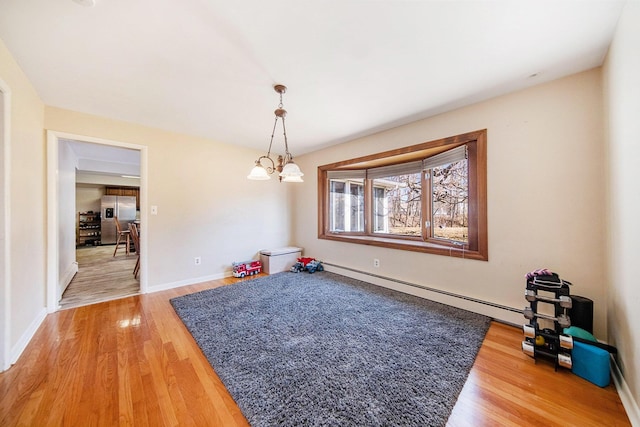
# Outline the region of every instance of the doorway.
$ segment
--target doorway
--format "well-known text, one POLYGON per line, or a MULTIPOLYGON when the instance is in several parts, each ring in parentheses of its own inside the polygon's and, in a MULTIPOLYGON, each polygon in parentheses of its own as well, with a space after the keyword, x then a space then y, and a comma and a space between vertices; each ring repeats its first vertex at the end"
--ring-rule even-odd
POLYGON ((134 279, 133 270, 138 254, 128 257, 113 256, 114 245, 102 247, 97 237, 90 243, 96 243, 95 247, 84 244, 77 248, 79 213, 90 211, 96 214, 101 211, 99 207, 76 206, 76 186, 81 172, 111 179, 121 178, 125 173, 117 167, 117 163, 128 163, 118 155, 135 153, 139 160, 135 170, 127 169, 126 176, 139 176, 139 224, 144 227, 146 223, 146 180, 147 147, 139 145, 52 131, 47 131, 48 164, 48 223, 57 225, 48 229, 48 249, 47 308, 49 312, 72 306, 84 305, 137 293, 145 293, 147 288, 146 275, 146 236, 142 233, 140 241, 140 266, 139 279, 134 279), (64 290, 70 290, 74 281, 85 285, 85 289, 80 289, 82 296, 75 292, 74 299, 61 303, 64 290), (118 289, 124 278, 137 284, 137 291, 118 289), (78 254, 76 250, 96 250, 78 254), (117 294, 109 294, 109 289, 117 294), (73 146, 80 154, 73 151, 73 146))
POLYGON ((60 159, 59 166, 63 170, 69 156, 72 160, 72 166, 75 170, 75 176, 71 176, 71 182, 67 184, 59 177, 61 212, 60 223, 75 229, 75 252, 69 252, 76 257, 60 265, 73 265, 74 277, 66 277, 59 304, 61 308, 70 308, 138 294, 140 290, 139 275, 135 275, 138 255, 131 239, 122 238, 123 244, 116 245, 117 235, 130 235, 130 224, 139 225, 140 151, 121 147, 108 146, 81 141, 59 140, 60 159), (73 195, 66 202, 66 209, 62 206, 66 198, 65 192, 73 195), (115 219, 116 217, 122 233, 117 233, 115 219))

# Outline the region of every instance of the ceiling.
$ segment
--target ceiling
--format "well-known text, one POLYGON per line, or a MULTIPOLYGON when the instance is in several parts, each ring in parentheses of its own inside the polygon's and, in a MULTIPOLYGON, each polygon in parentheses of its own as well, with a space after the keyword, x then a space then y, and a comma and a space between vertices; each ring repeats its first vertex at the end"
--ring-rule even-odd
MULTIPOLYGON (((292 154, 301 154, 601 65, 610 44, 624 1, 560 0, 431 1, 427 0, 133 0, 96 0, 93 7, 81 6, 90 0, 0 0, 0 36, 35 88, 45 104, 267 151, 278 96, 271 87, 277 82, 288 86, 283 107, 287 109, 287 130, 292 154)), ((281 140, 275 139, 274 151, 282 152, 281 140)))
POLYGON ((129 179, 135 179, 139 183, 140 169, 140 151, 131 149, 87 142, 63 139, 60 139, 60 143, 66 143, 73 153, 75 160, 77 177, 82 173, 84 181, 89 173, 93 182, 100 182, 103 176, 116 176, 129 179))

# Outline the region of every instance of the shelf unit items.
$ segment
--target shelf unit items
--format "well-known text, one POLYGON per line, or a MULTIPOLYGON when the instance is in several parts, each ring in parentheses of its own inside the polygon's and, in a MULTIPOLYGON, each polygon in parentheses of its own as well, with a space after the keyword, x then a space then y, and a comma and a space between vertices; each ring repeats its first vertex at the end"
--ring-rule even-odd
POLYGON ((101 236, 101 222, 100 213, 90 211, 88 212, 78 212, 78 223, 76 237, 76 246, 93 245, 100 245, 101 236))

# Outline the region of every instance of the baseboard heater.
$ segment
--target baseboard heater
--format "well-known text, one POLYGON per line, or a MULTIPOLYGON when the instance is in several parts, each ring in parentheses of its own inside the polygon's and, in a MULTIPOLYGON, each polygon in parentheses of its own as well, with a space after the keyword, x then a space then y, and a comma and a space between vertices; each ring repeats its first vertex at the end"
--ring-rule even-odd
POLYGON ((492 307, 516 313, 522 313, 522 309, 507 306, 462 295, 443 290, 422 285, 402 280, 384 276, 344 266, 323 261, 322 264, 324 265, 336 267, 341 269, 376 278, 400 284, 422 289, 427 291, 441 294, 492 307))

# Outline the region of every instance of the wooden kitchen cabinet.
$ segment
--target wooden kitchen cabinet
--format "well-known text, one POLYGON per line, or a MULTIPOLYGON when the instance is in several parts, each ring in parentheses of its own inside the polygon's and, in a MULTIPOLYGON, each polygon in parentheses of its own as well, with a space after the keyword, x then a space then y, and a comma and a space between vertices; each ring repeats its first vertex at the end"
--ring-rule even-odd
POLYGON ((140 192, 138 187, 105 187, 105 195, 124 196, 136 196, 136 210, 140 210, 140 192))

